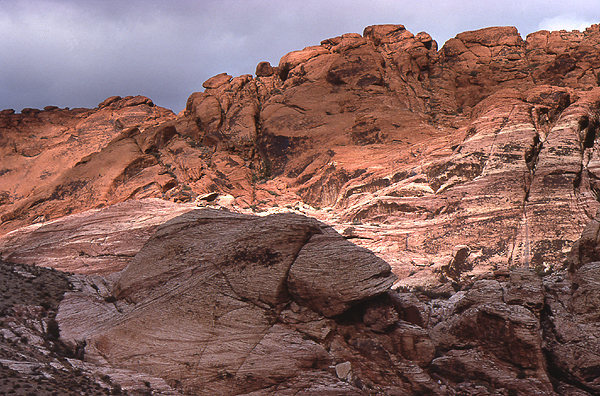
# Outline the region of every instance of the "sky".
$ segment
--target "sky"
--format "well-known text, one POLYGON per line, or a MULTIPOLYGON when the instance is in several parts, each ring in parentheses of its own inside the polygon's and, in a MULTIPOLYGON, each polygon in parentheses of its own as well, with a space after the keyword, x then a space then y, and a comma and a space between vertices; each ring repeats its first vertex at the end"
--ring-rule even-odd
POLYGON ((351 32, 361 33, 366 26, 385 23, 402 24, 413 34, 426 30, 441 45, 460 32, 491 26, 516 26, 523 37, 537 30, 583 29, 593 23, 600 23, 600 0, 462 0, 367 0, 195 0, 0 0, 0 109, 11 108, 19 111, 24 107, 42 108, 48 105, 63 107, 93 107, 109 96, 146 95, 158 105, 180 112, 191 92, 202 91, 202 82, 223 71, 232 75, 253 74, 257 63, 266 60, 275 66, 286 53, 319 43, 324 39, 351 32))

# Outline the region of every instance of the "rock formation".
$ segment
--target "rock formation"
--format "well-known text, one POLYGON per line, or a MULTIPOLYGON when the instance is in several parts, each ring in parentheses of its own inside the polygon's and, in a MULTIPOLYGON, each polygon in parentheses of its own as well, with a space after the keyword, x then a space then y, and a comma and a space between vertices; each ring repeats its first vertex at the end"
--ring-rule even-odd
POLYGON ((283 56, 277 66, 261 61, 254 76, 220 74, 207 80, 178 116, 142 96, 108 98, 95 109, 29 109, 0 111, 0 253, 5 289, 0 342, 0 370, 7 375, 2 390, 30 381, 32 392, 65 391, 64 383, 82 392, 229 394, 600 394, 599 295, 599 210, 600 24, 581 32, 535 32, 523 40, 514 27, 497 27, 459 34, 441 47, 426 33, 411 34, 401 25, 368 26, 362 34, 345 34, 283 56), (38 265, 79 273, 70 276, 32 266, 38 265), (54 285, 43 294, 43 283, 54 285))
MULTIPOLYGON (((323 223, 303 216, 282 214, 259 217, 210 209, 196 209, 160 223, 122 272, 71 276, 55 300, 61 301, 56 318, 63 356, 54 359, 68 371, 78 367, 90 389, 107 387, 105 376, 132 393, 148 388, 161 393, 218 394, 544 394, 595 394, 599 392, 598 371, 600 348, 596 335, 600 329, 598 314, 600 263, 583 259, 571 271, 563 270, 543 276, 525 268, 486 274, 443 290, 410 291, 389 289, 394 280, 390 266, 363 248, 357 247, 323 223)), ((38 296, 36 301, 23 301, 4 323, 13 338, 18 329, 31 341, 15 343, 28 350, 30 360, 1 360, 15 370, 36 366, 40 371, 50 363, 35 356, 35 337, 50 337, 43 329, 28 330, 23 321, 46 301, 38 296)), ((99 211, 65 217, 77 224, 94 223, 99 211)), ((56 241, 58 252, 68 252, 72 237, 56 241)), ((11 276, 28 276, 35 271, 22 266, 11 276)), ((123 209, 112 218, 115 222, 129 217, 123 209)), ((41 380, 33 372, 27 375, 35 384, 41 380)), ((60 235, 80 233, 76 226, 60 235)), ((120 249, 119 243, 107 246, 107 251, 120 249)), ((142 202, 153 208, 157 204, 151 200, 142 202)), ((26 285, 25 279, 12 283, 26 285)))
POLYGON ((256 77, 220 74, 204 82, 205 91, 193 93, 179 116, 158 107, 145 97, 108 98, 95 109, 27 109, 19 114, 6 110, 0 113, 2 136, 0 142, 1 232, 126 200, 153 197, 186 202, 213 191, 232 195, 238 207, 259 210, 301 203, 311 206, 311 214, 335 226, 340 232, 352 226, 356 243, 369 248, 388 261, 406 286, 444 280, 443 270, 457 245, 467 245, 470 251, 468 275, 513 265, 535 267, 558 264, 597 209, 597 144, 600 62, 600 27, 596 24, 584 32, 535 32, 523 40, 514 27, 497 27, 462 33, 450 40, 438 51, 437 44, 427 33, 411 34, 401 25, 368 26, 362 34, 345 34, 284 56, 276 67, 264 62, 257 66, 256 77))
POLYGON ((157 226, 183 213, 198 208, 194 205, 179 204, 157 199, 129 200, 128 201, 103 208, 63 217, 56 220, 27 226, 10 233, 0 240, 1 258, 10 262, 54 268, 62 271, 82 273, 100 273, 104 274, 122 270, 152 235, 157 226))
POLYGON ((74 287, 66 273, 27 265, 17 265, 0 261, 0 282, 3 295, 0 304, 0 393, 20 395, 49 395, 53 394, 68 395, 95 395, 122 394, 125 389, 132 394, 147 394, 152 391, 162 395, 180 395, 181 393, 168 386, 163 379, 154 377, 140 372, 96 365, 82 360, 83 346, 70 350, 60 339, 60 330, 56 320, 56 312, 65 292, 74 287))

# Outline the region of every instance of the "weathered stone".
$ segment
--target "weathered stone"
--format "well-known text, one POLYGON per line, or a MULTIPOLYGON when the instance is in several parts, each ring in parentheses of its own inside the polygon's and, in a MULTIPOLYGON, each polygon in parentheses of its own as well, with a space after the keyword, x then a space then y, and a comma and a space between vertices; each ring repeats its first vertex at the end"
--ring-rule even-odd
POLYGON ((566 382, 581 384, 579 387, 593 394, 600 391, 600 383, 598 379, 597 371, 600 366, 600 343, 596 335, 600 332, 598 301, 598 283, 600 279, 599 262, 585 264, 578 269, 571 282, 565 273, 561 273, 547 277, 544 281, 544 286, 546 290, 546 304, 542 319, 545 342, 545 351, 548 356, 549 368, 566 382))
POLYGON ((296 299, 305 303, 324 315, 329 317, 341 314, 354 303, 384 292, 392 285, 395 278, 391 273, 389 265, 365 249, 359 248, 342 238, 331 229, 326 229, 323 234, 313 234, 309 242, 301 249, 289 272, 288 290, 296 299), (347 251, 345 255, 340 255, 339 251, 347 251))
POLYGON ((3 234, 20 226, 32 224, 41 220, 48 221, 68 214, 123 201, 127 199, 162 196, 161 188, 173 177, 161 173, 162 169, 154 158, 141 153, 135 136, 157 119, 166 122, 175 117, 172 112, 149 104, 149 99, 144 97, 130 98, 140 104, 126 107, 126 102, 117 97, 112 97, 96 110, 83 109, 44 111, 36 116, 17 114, 0 117, 0 128, 10 130, 18 125, 28 134, 10 133, 0 144, 0 184, 7 187, 13 203, 2 206, 0 232, 3 234), (128 128, 138 124, 137 130, 128 128))
POLYGON ((446 276, 456 281, 459 280, 462 273, 472 269, 472 267, 467 261, 470 251, 469 247, 464 245, 459 245, 454 248, 451 261, 446 265, 441 268, 442 273, 446 276))
POLYGON ((535 312, 539 312, 543 308, 544 302, 544 297, 542 279, 534 272, 528 269, 516 269, 510 272, 510 276, 508 284, 504 294, 504 301, 508 304, 515 304, 527 307, 528 308, 535 312))
MULTIPOLYGON (((373 393, 377 390, 390 394, 477 392, 486 389, 511 392, 526 389, 538 394, 595 392, 600 389, 595 372, 598 365, 598 306, 599 262, 587 263, 572 273, 560 271, 541 277, 525 268, 509 271, 507 276, 475 281, 448 299, 420 293, 381 292, 381 285, 364 278, 370 273, 376 278, 382 274, 380 262, 315 220, 291 214, 257 217, 209 209, 189 211, 191 205, 160 204, 155 200, 145 200, 72 216, 45 226, 56 253, 67 252, 71 241, 85 237, 88 230, 98 224, 96 236, 111 232, 111 225, 136 224, 149 228, 148 214, 163 208, 164 221, 180 207, 183 213, 159 225, 123 271, 106 275, 71 277, 72 290, 61 300, 58 317, 61 339, 76 356, 85 356, 85 374, 101 368, 130 389, 138 389, 140 381, 151 382, 151 387, 172 391, 156 382, 158 376, 179 390, 203 394, 256 392, 266 394, 309 392, 373 393), (304 279, 302 299, 292 285, 292 270, 299 260, 317 273, 310 283, 304 279), (331 289, 341 287, 331 281, 339 277, 347 283, 334 299, 331 289), (315 255, 301 255, 312 250, 327 252, 319 261, 315 255), (331 301, 334 312, 327 311, 320 299, 331 301), (323 315, 337 315, 331 320, 323 315)), ((1 331, 6 340, 20 341, 15 332, 26 336, 32 351, 45 345, 34 332, 13 328, 1 331)), ((34 246, 38 235, 22 231, 14 243, 34 246)), ((36 275, 21 268, 22 285, 27 289, 36 275)), ((21 319, 37 311, 21 306, 14 311, 21 319)), ((23 375, 30 376, 38 362, 23 365, 23 375)), ((120 244, 106 244, 106 254, 121 250, 120 244)), ((43 255, 52 255, 52 249, 46 245, 43 255)), ((27 291, 16 294, 26 300, 27 291)))
MULTIPOLYGON (((274 215, 263 218, 205 209, 185 213, 161 225, 119 277, 112 291, 113 300, 109 303, 94 296, 96 288, 88 288, 88 294, 74 293, 67 296, 59 314, 62 338, 73 344, 83 339, 87 343, 86 356, 93 360, 104 359, 119 367, 160 374, 164 379, 181 381, 185 387, 204 394, 249 391, 265 388, 297 376, 307 370, 325 370, 331 359, 324 347, 302 335, 313 333, 308 326, 321 318, 305 313, 292 318, 288 313, 283 324, 272 323, 274 312, 295 297, 290 267, 307 264, 319 270, 319 282, 346 277, 347 283, 338 301, 329 299, 333 304, 325 313, 341 313, 355 302, 382 292, 380 285, 362 282, 362 274, 388 274, 387 286, 392 285, 388 266, 370 253, 348 243, 340 236, 313 220, 295 215, 274 215), (321 260, 312 263, 302 251, 329 250, 327 259, 339 262, 340 266, 321 266, 321 260), (197 360, 196 369, 186 368, 186 362, 197 360), (327 233, 327 239, 313 239, 323 232, 327 233), (82 320, 91 313, 95 320, 82 320), (353 266, 345 264, 351 258, 353 266), (340 246, 336 239, 346 243, 340 246)), ((303 289, 314 301, 324 289, 317 281, 303 289)))
POLYGON ((210 202, 216 200, 219 195, 219 193, 217 192, 210 192, 212 193, 205 194, 201 196, 200 196, 196 199, 199 200, 210 202))
POLYGON ((343 380, 345 380, 349 379, 349 376, 351 372, 351 362, 344 362, 336 365, 335 368, 336 373, 337 377, 343 380))
POLYGON ((265 62, 261 62, 257 65, 255 73, 257 77, 268 77, 274 74, 274 69, 269 62, 263 61, 265 62))
POLYGON ((536 32, 523 41, 514 27, 497 27, 462 33, 447 42, 439 52, 432 38, 424 32, 413 35, 401 25, 368 26, 362 35, 351 33, 324 40, 322 44, 284 55, 275 73, 259 77, 218 75, 205 82, 206 92, 191 94, 184 112, 176 117, 142 96, 106 99, 96 110, 82 109, 0 115, 0 127, 8 132, 0 143, 0 182, 12 199, 0 208, 2 233, 39 221, 129 199, 156 197, 185 203, 212 191, 235 196, 235 205, 245 210, 277 210, 300 201, 311 214, 341 229, 353 225, 353 242, 376 251, 400 278, 397 287, 439 287, 439 281, 459 279, 455 273, 439 276, 438 269, 448 264, 456 245, 468 245, 471 252, 460 275, 462 279, 490 270, 514 265, 549 271, 563 261, 572 244, 598 207, 594 194, 600 163, 596 158, 598 83, 600 33, 595 28, 580 32, 536 32), (136 124, 138 131, 119 138, 130 143, 113 140, 136 124), (75 170, 75 166, 91 159, 98 159, 92 166, 75 170), (110 169, 106 177, 99 177, 97 169, 110 169), (155 160, 138 153, 136 145, 155 160), (376 224, 385 224, 385 230, 375 230, 376 224))
POLYGON ((574 243, 572 248, 570 251, 567 259, 569 270, 574 272, 583 265, 592 262, 600 260, 600 222, 596 219, 592 219, 585 227, 582 233, 581 238, 574 243))
POLYGON ((158 226, 177 216, 196 208, 192 205, 179 205, 156 199, 147 199, 139 201, 130 201, 107 207, 64 217, 54 221, 36 224, 10 233, 0 238, 0 250, 2 258, 10 262, 42 266, 77 273, 109 273, 121 270, 128 264, 152 235, 158 226))
POLYGON ((101 108, 106 107, 122 99, 120 96, 112 96, 110 97, 109 97, 103 101, 98 105, 98 108, 101 108))
POLYGON ((226 73, 221 73, 212 77, 207 80, 202 84, 204 88, 209 89, 215 89, 231 81, 232 77, 226 73))
POLYGON ((413 361, 422 367, 429 365, 435 356, 435 345, 431 340, 427 332, 421 327, 404 322, 399 322, 394 330, 390 334, 394 347, 395 352, 407 359, 413 361))
MULTIPOLYGON (((86 364, 119 366, 126 373, 145 371, 152 381, 159 375, 184 392, 224 393, 459 394, 530 392, 536 394, 599 392, 598 373, 598 223, 593 221, 574 245, 598 207, 598 84, 600 28, 596 25, 583 32, 535 32, 524 41, 513 27, 496 27, 458 34, 440 49, 427 33, 412 34, 399 24, 367 27, 362 36, 352 32, 283 56, 276 69, 263 64, 259 77, 218 75, 204 82, 205 92, 191 94, 185 110, 177 116, 143 96, 111 97, 94 109, 0 111, 1 233, 19 230, 2 238, 4 256, 65 266, 80 272, 113 271, 130 262, 122 273, 74 280, 77 290, 64 298, 59 317, 62 335, 79 357, 86 340, 86 364), (129 212, 115 207, 57 221, 59 217, 129 200, 151 197, 186 202, 212 192, 220 196, 206 205, 225 207, 231 212, 188 212, 178 205, 156 204, 145 219, 133 203, 129 212), (304 212, 346 232, 347 241, 321 223, 291 214, 258 218, 243 216, 236 211, 304 212), (349 242, 371 249, 390 262, 402 294, 388 290, 393 277, 387 264, 349 242), (343 381, 336 375, 335 362, 352 366, 343 381), (508 267, 530 267, 536 272, 509 271, 508 267), (568 254, 569 274, 559 270, 568 254), (89 230, 98 225, 100 237, 89 230)), ((43 345, 32 331, 23 333, 33 349, 43 345)), ((25 306, 12 313, 23 318, 35 311, 25 306)), ((5 337, 18 342, 14 327, 5 337)), ((25 362, 23 371, 39 366, 25 362)))
POLYGON ((367 307, 363 316, 363 322, 374 331, 379 332, 384 332, 397 323, 399 319, 399 315, 393 306, 388 304, 379 304, 381 305, 376 304, 371 304, 367 307))

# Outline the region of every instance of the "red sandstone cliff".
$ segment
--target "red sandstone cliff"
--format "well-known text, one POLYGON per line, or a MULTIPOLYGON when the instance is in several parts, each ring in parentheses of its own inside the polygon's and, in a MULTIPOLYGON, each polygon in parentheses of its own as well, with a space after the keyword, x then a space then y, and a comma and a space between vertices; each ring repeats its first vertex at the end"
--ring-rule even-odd
POLYGON ((599 195, 600 25, 583 32, 535 32, 523 40, 514 28, 502 27, 462 33, 439 49, 427 33, 412 34, 399 25, 366 27, 363 35, 347 34, 284 56, 276 67, 261 62, 254 77, 217 75, 204 83, 205 92, 193 93, 179 116, 142 97, 108 98, 95 109, 0 111, 0 248, 3 291, 0 326, 0 392, 23 385, 33 392, 119 393, 122 387, 138 394, 463 394, 587 395, 599 393, 599 220, 595 217, 599 195), (234 212, 305 212, 324 222, 288 213, 259 218, 234 212), (66 275, 27 264, 57 268, 86 275, 66 275), (228 211, 198 210, 198 206, 225 207, 228 211), (378 257, 352 243, 372 249, 378 257))
POLYGON ((212 191, 234 195, 236 207, 259 209, 303 203, 310 206, 307 210, 386 259, 407 284, 456 277, 446 266, 456 251, 465 244, 469 253, 461 271, 479 270, 516 265, 544 267, 558 264, 597 209, 598 149, 595 139, 598 127, 600 59, 600 27, 596 25, 583 32, 535 32, 523 40, 514 27, 496 27, 458 34, 440 49, 427 33, 412 34, 399 24, 367 27, 362 35, 352 33, 325 40, 321 44, 285 55, 276 67, 261 62, 254 77, 218 75, 203 83, 205 91, 191 94, 185 110, 177 116, 142 97, 109 98, 95 109, 4 111, 0 115, 1 134, 0 147, 1 232, 88 209, 137 198, 154 197, 187 202, 212 191))

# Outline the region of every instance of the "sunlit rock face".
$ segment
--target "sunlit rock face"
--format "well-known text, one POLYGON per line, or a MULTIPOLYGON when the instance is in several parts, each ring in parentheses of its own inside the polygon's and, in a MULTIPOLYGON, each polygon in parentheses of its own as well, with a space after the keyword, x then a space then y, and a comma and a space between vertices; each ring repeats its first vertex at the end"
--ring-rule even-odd
POLYGON ((300 210, 334 226, 339 232, 385 259, 400 278, 400 285, 434 285, 497 268, 519 266, 543 268, 560 264, 586 223, 594 216, 597 208, 597 145, 600 57, 600 29, 597 24, 582 32, 536 32, 523 39, 513 27, 495 27, 459 34, 439 48, 427 33, 412 34, 401 25, 368 26, 362 34, 345 34, 283 56, 278 65, 258 64, 255 74, 235 77, 222 73, 204 82, 203 91, 193 93, 179 116, 156 106, 146 97, 109 98, 94 109, 29 109, 19 114, 0 112, 0 209, 2 234, 26 225, 51 221, 68 214, 134 199, 155 198, 190 203, 200 196, 215 192, 228 196, 227 206, 239 210, 300 210), (457 265, 453 254, 465 245, 469 254, 457 265))

